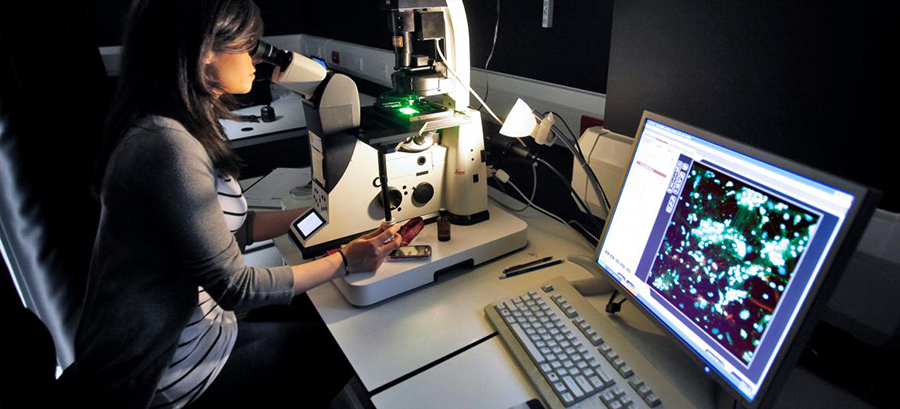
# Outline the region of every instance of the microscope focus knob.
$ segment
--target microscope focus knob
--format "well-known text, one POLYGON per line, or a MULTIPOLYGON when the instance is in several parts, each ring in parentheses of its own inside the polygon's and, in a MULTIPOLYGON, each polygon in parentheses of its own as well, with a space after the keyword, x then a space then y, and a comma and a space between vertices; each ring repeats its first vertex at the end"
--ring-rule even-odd
MULTIPOLYGON (((393 187, 388 186, 388 195, 390 203, 390 209, 392 210, 397 209, 400 205, 402 201, 403 196, 401 191, 393 187)), ((379 190, 377 197, 378 204, 384 209, 384 205, 383 198, 379 190)))
POLYGON ((413 200, 418 204, 426 204, 433 198, 434 194, 434 187, 430 183, 426 182, 422 182, 415 187, 413 191, 412 196, 413 200))

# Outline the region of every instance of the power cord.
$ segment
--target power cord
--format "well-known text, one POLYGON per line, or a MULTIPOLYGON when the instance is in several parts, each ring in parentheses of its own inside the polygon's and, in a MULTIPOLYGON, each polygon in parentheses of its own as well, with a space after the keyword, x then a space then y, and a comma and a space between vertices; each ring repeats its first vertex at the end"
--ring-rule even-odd
MULTIPOLYGON (((485 83, 485 93, 484 100, 487 100, 489 96, 489 89, 490 91, 488 68, 495 50, 496 45, 498 36, 500 15, 500 0, 496 0, 496 7, 497 5, 494 33, 491 49, 488 56, 484 67, 485 83)), ((478 108, 479 112, 484 106, 483 104, 478 108)))
POLYGON ((587 205, 572 187, 570 182, 553 166, 542 158, 536 157, 535 160, 539 163, 549 168, 558 179, 569 188, 571 194, 578 204, 581 206, 588 217, 594 225, 598 232, 602 232, 602 227, 591 213, 589 208, 587 205))
POLYGON ((553 113, 555 117, 561 120, 572 138, 571 142, 566 138, 556 125, 551 129, 573 154, 578 161, 589 180, 599 200, 601 200, 607 212, 611 209, 611 205, 603 188, 592 169, 587 163, 583 152, 578 141, 577 137, 562 116, 555 112, 549 111, 542 113, 535 111, 541 118, 549 113, 553 113))
MULTIPOLYGON (((542 208, 529 199, 510 179, 509 175, 501 169, 497 169, 495 174, 492 176, 499 182, 510 185, 529 206, 558 222, 571 228, 576 232, 592 247, 596 247, 596 242, 592 242, 578 230, 558 216, 542 208)), ((509 208, 499 200, 491 198, 496 202, 505 207, 509 208)))
POLYGON ((615 297, 619 294, 617 290, 614 290, 610 297, 608 302, 605 307, 605 311, 610 314, 613 315, 620 311, 622 304, 628 300, 627 297, 623 297, 619 302, 615 301, 615 297))

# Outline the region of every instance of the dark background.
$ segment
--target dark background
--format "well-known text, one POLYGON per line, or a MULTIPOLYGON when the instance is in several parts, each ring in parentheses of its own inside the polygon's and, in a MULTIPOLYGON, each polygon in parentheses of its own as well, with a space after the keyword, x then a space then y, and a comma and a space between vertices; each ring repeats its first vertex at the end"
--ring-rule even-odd
MULTIPOLYGON (((490 70, 502 72, 598 92, 605 94, 613 4, 611 0, 557 2, 553 28, 541 28, 541 1, 503 0, 500 4, 500 21, 496 48, 490 64, 490 70), (577 47, 573 47, 573 39, 577 39, 577 47)), ((265 35, 309 34, 392 51, 387 15, 375 0, 305 1, 270 0, 256 0, 265 22, 265 35)), ((483 68, 491 47, 497 13, 497 0, 466 0, 464 3, 469 23, 472 66, 483 68)), ((127 9, 127 3, 120 0, 88 0, 90 24, 99 46, 120 45, 121 20, 127 9)))
MULTIPOLYGON (((900 198, 890 179, 899 172, 888 168, 896 153, 892 146, 899 133, 889 125, 898 109, 900 32, 891 19, 899 7, 887 2, 862 2, 851 5, 840 1, 740 2, 677 2, 655 0, 596 1, 555 3, 554 28, 540 27, 540 1, 501 1, 498 40, 488 69, 607 94, 605 125, 615 132, 634 136, 642 111, 649 110, 749 144, 886 192, 880 207, 900 212, 900 198)), ((266 36, 303 33, 386 49, 391 49, 386 15, 373 0, 348 0, 331 2, 258 0, 266 25, 266 36)), ((473 67, 483 67, 490 51, 497 14, 496 1, 464 1, 469 20, 473 67)), ((90 27, 99 45, 117 45, 127 4, 116 0, 86 1, 90 27)), ((570 176, 572 160, 561 154, 557 168, 570 176)), ((520 188, 527 189, 531 179, 522 174, 520 188)))
MULTIPOLYGON (((642 111, 646 109, 715 132, 886 191, 880 207, 900 212, 900 199, 893 179, 897 131, 891 126, 897 109, 900 27, 895 21, 897 6, 876 2, 801 1, 769 2, 701 2, 653 0, 555 1, 554 28, 540 28, 540 0, 503 0, 499 34, 490 70, 607 94, 605 123, 615 132, 633 136, 642 111)), ((57 66, 97 46, 118 45, 127 0, 87 0, 66 3, 65 14, 60 6, 3 0, 4 30, 11 30, 14 15, 16 38, 3 35, 16 50, 33 46, 34 52, 24 54, 38 69, 20 71, 20 86, 34 96, 16 109, 33 108, 33 116, 48 111, 44 97, 62 92, 44 121, 56 139, 30 140, 38 166, 51 164, 64 180, 84 181, 100 134, 86 131, 89 107, 102 108, 103 104, 85 101, 109 90, 85 89, 78 80, 87 78, 77 68, 57 66), (11 4, 28 5, 28 13, 11 12, 11 4), (48 162, 43 152, 56 152, 48 162)), ((266 35, 303 33, 390 49, 385 16, 374 0, 316 1, 257 0, 266 22, 266 35)), ((843 330, 821 326, 811 342, 818 356, 805 355, 800 363, 874 404, 894 403, 892 383, 873 376, 899 364, 896 350, 887 351, 863 345, 843 330)), ((496 15, 496 1, 465 1, 469 20, 473 67, 483 67, 491 46, 496 15)), ((578 216, 571 202, 552 198, 565 197, 566 186, 542 170, 537 202, 567 219, 578 216)), ((289 166, 273 156, 284 149, 259 147, 241 153, 252 165, 289 166)), ((570 178, 572 156, 560 147, 538 149, 539 153, 570 178)), ((523 191, 530 192, 532 178, 527 164, 503 164, 523 191)), ((50 187, 68 186, 49 202, 70 203, 86 184, 62 184, 55 180, 44 182, 50 187)), ((84 212, 57 209, 57 217, 84 218, 84 212)), ((485 126, 486 136, 495 137, 496 126, 485 126)), ((3 301, 16 300, 7 290, 3 301)), ((12 351, 5 336, 3 351, 12 351)), ((13 327, 4 319, 4 333, 13 327)), ((4 80, 4 91, 12 86, 4 80)))

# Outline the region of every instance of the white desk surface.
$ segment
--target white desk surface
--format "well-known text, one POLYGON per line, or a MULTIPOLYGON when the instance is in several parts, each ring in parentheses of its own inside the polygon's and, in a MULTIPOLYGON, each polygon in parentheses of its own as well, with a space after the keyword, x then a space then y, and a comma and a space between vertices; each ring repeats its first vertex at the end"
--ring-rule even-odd
MULTIPOLYGON (((303 113, 303 98, 298 94, 289 94, 280 99, 272 101, 271 105, 275 111, 277 120, 270 122, 241 122, 223 119, 219 121, 224 125, 226 136, 232 141, 255 136, 259 136, 306 127, 305 117, 303 113)), ((261 105, 239 109, 232 112, 238 115, 260 115, 261 105)))
POLYGON ((379 408, 401 409, 482 408, 502 409, 517 405, 537 397, 536 393, 510 356, 498 337, 494 337, 438 365, 372 397, 372 402, 379 408))
MULTIPOLYGON (((371 400, 378 408, 426 408, 433 409, 488 408, 502 409, 511 407, 539 397, 502 343, 499 337, 495 336, 486 341, 375 395, 371 400)), ((646 379, 654 379, 654 385, 662 386, 657 374, 649 372, 663 371, 676 380, 677 388, 682 393, 700 397, 700 408, 711 408, 714 404, 716 388, 713 382, 705 377, 699 368, 636 309, 626 304, 616 316, 601 314, 601 318, 608 324, 601 331, 607 341, 616 341, 615 350, 646 379)), ((584 296, 598 311, 602 311, 608 300, 609 293, 584 296)), ((596 284, 586 280, 572 282, 576 287, 596 284)), ((541 283, 552 278, 547 276, 541 283)), ((481 320, 486 321, 482 311, 481 320)))
MULTIPOLYGON (((303 110, 303 99, 299 94, 283 91, 274 91, 281 86, 273 86, 273 93, 282 95, 271 103, 278 120, 271 122, 241 122, 224 119, 220 121, 224 125, 226 136, 232 141, 256 136, 260 136, 307 127, 303 110)), ((260 115, 262 105, 258 105, 231 111, 238 115, 260 115)), ((364 94, 359 94, 361 107, 372 105, 375 101, 374 97, 364 94)))
MULTIPOLYGON (((438 277, 438 281, 368 307, 355 307, 349 304, 331 282, 310 290, 309 295, 329 329, 356 371, 367 390, 371 391, 460 349, 494 332, 482 313, 484 306, 503 297, 537 285, 555 276, 562 276, 571 281, 592 277, 589 272, 570 262, 503 280, 497 278, 504 268, 550 255, 563 260, 570 254, 593 254, 593 250, 570 229, 530 209, 516 215, 529 224, 528 235, 529 244, 523 249, 467 271, 452 271, 438 277)), ((276 244, 289 265, 302 261, 292 242, 286 236, 275 240, 276 244)))

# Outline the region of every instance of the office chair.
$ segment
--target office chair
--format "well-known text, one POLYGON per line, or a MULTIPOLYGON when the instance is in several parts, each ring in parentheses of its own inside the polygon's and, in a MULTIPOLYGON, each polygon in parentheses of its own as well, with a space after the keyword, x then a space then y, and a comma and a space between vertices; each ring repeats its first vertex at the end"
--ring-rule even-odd
MULTIPOLYGON (((0 19, 0 51, 2 74, 0 92, 0 238, 4 259, 4 280, 3 303, 5 319, 3 325, 4 354, 17 352, 6 348, 6 344, 38 347, 46 344, 45 337, 49 333, 56 364, 65 369, 74 359, 73 346, 95 233, 99 218, 99 204, 90 195, 90 177, 102 134, 102 126, 111 95, 111 89, 95 40, 84 22, 88 20, 82 4, 75 2, 46 7, 38 2, 5 2, 0 19), (15 309, 29 309, 44 327, 39 329, 26 313, 15 309)), ((28 351, 20 354, 35 365, 43 365, 44 353, 28 351)), ((26 373, 7 373, 8 368, 3 365, 4 395, 8 390, 6 381, 26 373)))

